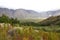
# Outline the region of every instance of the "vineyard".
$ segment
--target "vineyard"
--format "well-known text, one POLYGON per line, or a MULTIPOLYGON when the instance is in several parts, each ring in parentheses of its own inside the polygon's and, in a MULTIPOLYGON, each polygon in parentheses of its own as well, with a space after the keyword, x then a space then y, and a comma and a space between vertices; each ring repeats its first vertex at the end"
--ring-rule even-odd
MULTIPOLYGON (((60 40, 60 33, 58 32, 55 31, 57 30, 51 31, 47 30, 47 31, 41 28, 37 29, 39 28, 35 28, 31 26, 27 27, 29 26, 18 27, 20 26, 13 26, 9 24, 4 23, 6 24, 2 23, 0 25, 0 40, 60 40)), ((47 27, 46 29, 48 29, 47 27)), ((51 30, 52 30, 52 29, 51 28, 51 30)))

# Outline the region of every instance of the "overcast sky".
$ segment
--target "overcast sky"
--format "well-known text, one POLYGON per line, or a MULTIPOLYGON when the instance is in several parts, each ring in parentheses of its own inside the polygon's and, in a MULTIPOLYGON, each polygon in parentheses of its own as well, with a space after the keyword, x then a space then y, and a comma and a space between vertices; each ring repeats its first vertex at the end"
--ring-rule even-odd
POLYGON ((39 11, 46 11, 53 10, 60 9, 60 0, 0 0, 0 7, 8 7, 6 8, 16 9, 20 8, 33 10, 41 12, 39 11))

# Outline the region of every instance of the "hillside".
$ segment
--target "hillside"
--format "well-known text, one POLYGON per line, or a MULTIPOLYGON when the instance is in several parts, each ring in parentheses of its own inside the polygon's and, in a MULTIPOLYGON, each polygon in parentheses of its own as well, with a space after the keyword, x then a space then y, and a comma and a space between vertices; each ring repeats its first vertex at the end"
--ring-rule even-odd
POLYGON ((47 18, 47 19, 40 22, 41 25, 60 25, 60 15, 58 16, 54 16, 47 18))

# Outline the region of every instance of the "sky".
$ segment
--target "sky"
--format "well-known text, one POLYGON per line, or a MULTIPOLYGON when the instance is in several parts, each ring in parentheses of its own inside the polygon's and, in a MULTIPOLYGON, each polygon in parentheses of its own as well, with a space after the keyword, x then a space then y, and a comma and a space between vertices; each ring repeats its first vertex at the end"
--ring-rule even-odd
POLYGON ((12 9, 21 9, 24 8, 22 9, 34 10, 39 12, 44 11, 55 10, 60 9, 60 0, 0 0, 0 7, 4 7, 12 9))

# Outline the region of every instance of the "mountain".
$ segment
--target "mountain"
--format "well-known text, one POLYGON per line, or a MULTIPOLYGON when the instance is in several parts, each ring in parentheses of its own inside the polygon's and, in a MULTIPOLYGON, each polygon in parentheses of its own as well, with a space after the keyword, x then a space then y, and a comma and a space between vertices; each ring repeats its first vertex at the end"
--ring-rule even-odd
POLYGON ((32 10, 28 10, 22 9, 19 9, 15 10, 15 14, 14 12, 15 17, 22 19, 36 19, 40 16, 41 17, 39 13, 32 10))
POLYGON ((0 8, 0 16, 3 14, 7 15, 9 17, 21 19, 36 19, 40 16, 41 17, 39 13, 35 11, 31 10, 19 9, 14 10, 14 9, 2 8, 0 8))
POLYGON ((55 10, 51 11, 41 12, 40 15, 41 13, 41 17, 46 18, 53 16, 57 16, 60 15, 60 8, 59 10, 55 10))
POLYGON ((9 17, 13 17, 14 15, 15 10, 6 8, 0 8, 0 16, 4 15, 2 14, 9 16, 9 17))
POLYGON ((48 18, 48 17, 60 15, 60 10, 49 11, 45 12, 37 12, 32 10, 20 9, 14 9, 16 10, 12 9, 4 8, 0 8, 0 16, 3 14, 7 15, 9 17, 21 19, 41 19, 48 18))
POLYGON ((60 25, 60 15, 58 16, 53 16, 46 19, 40 22, 41 25, 60 25))

